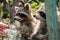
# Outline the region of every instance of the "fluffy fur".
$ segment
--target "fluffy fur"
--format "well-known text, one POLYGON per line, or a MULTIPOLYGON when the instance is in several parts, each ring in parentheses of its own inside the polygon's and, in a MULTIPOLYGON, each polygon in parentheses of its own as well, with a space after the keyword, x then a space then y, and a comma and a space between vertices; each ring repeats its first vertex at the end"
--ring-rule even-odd
POLYGON ((39 19, 33 16, 33 14, 31 13, 30 7, 29 7, 29 4, 24 4, 24 6, 21 1, 22 6, 17 7, 18 9, 17 11, 14 18, 15 21, 16 29, 21 32, 20 33, 22 37, 22 40, 38 40, 38 39, 41 40, 46 37, 43 37, 46 34, 46 29, 45 28, 46 28, 46 21, 45 20, 42 20, 46 18, 43 18, 42 16, 40 16, 41 17, 41 19, 39 19), (43 19, 42 19, 43 18, 43 19), (43 35, 42 35, 43 34, 43 35), (35 39, 36 38, 36 39, 35 39))

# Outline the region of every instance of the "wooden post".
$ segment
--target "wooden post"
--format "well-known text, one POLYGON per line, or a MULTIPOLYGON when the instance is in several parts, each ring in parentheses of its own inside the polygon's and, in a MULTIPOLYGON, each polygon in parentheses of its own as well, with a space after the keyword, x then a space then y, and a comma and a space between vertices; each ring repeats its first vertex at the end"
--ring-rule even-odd
POLYGON ((56 0, 45 0, 46 13, 47 25, 49 35, 48 39, 49 37, 49 40, 58 40, 58 35, 57 26, 58 28, 57 23, 57 17, 56 13, 57 15, 56 8, 56 0))

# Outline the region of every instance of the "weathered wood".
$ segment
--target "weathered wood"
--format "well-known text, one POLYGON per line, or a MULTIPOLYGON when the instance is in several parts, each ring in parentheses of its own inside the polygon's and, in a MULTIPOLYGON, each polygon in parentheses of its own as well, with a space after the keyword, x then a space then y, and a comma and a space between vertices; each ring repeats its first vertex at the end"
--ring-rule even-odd
POLYGON ((56 13, 57 15, 56 8, 56 0, 47 0, 45 1, 46 9, 46 13, 47 25, 49 35, 48 39, 49 37, 49 40, 58 40, 58 36, 57 25, 57 18, 56 13))

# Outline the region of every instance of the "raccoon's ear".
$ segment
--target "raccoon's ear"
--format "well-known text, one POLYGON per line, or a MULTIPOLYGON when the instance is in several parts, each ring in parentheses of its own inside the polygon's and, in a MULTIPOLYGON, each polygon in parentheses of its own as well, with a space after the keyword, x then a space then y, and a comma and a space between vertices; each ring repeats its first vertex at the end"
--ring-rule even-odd
POLYGON ((26 6, 24 6, 26 10, 30 10, 30 6, 27 2, 27 4, 24 5, 26 6))
POLYGON ((24 5, 25 10, 29 12, 30 13, 31 13, 31 9, 30 4, 28 4, 28 3, 24 5))

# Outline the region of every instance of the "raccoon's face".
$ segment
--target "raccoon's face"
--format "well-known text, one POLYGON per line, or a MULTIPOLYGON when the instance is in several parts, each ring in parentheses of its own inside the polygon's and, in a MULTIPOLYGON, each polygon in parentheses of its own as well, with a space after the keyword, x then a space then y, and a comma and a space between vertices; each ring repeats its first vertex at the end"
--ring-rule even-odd
POLYGON ((29 19, 31 17, 31 13, 29 7, 29 5, 27 4, 22 6, 21 4, 18 8, 17 6, 17 11, 15 15, 14 20, 21 21, 29 19))

